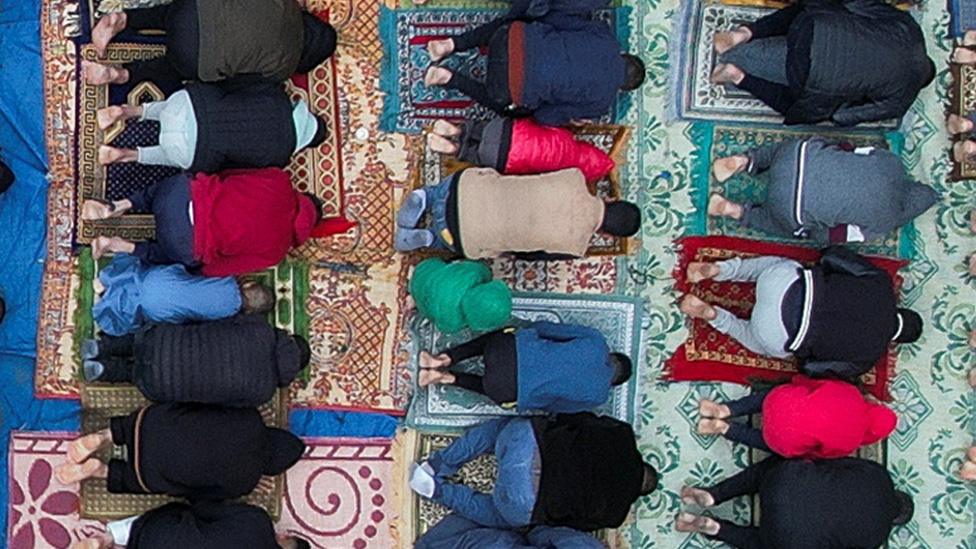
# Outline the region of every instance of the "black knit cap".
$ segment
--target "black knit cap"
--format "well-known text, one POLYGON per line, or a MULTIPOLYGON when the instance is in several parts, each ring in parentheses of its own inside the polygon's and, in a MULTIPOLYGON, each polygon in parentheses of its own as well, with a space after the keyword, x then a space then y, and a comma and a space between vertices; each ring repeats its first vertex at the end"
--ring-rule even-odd
POLYGON ((274 476, 285 472, 301 458, 305 450, 305 444, 296 436, 288 431, 268 426, 267 431, 270 449, 269 459, 263 472, 266 476, 274 476))
POLYGON ((328 58, 336 51, 337 35, 333 27, 308 12, 302 14, 303 19, 304 35, 303 49, 296 72, 302 74, 309 72, 328 58))
POLYGON ((923 320, 919 314, 909 309, 902 308, 898 308, 897 313, 899 330, 893 339, 897 343, 911 343, 917 341, 921 335, 923 326, 923 320))
POLYGON ((629 237, 635 234, 640 230, 641 224, 641 211, 635 204, 625 201, 614 201, 606 204, 603 222, 599 230, 610 235, 621 237, 629 237))
POLYGON ((307 540, 300 538, 296 537, 294 540, 296 549, 311 549, 311 545, 307 540))

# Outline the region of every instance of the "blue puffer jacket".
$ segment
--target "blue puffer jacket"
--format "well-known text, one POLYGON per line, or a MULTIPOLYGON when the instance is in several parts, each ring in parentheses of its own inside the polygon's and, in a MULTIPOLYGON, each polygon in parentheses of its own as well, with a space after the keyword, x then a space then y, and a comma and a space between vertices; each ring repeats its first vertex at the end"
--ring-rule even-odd
POLYGON ((614 371, 609 361, 609 348, 603 335, 597 330, 580 325, 537 322, 515 333, 518 364, 518 397, 517 406, 519 411, 539 410, 554 413, 571 413, 591 410, 606 402, 610 392, 614 371))
POLYGON ((614 103, 625 76, 625 65, 621 55, 621 46, 607 24, 564 13, 553 13, 539 20, 524 24, 524 52, 525 66, 524 85, 520 104, 533 112, 533 116, 540 124, 554 126, 563 125, 574 119, 596 119, 608 113, 614 103))

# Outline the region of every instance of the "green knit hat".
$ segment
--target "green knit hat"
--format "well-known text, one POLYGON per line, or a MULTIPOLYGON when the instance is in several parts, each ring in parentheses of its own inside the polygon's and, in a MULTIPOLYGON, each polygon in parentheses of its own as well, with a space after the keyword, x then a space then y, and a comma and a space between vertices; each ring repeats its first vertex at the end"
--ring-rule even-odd
POLYGON ((439 330, 445 333, 453 333, 468 327, 472 321, 479 326, 491 325, 493 330, 507 322, 511 312, 511 292, 503 283, 491 284, 491 271, 484 263, 473 261, 457 261, 449 264, 440 259, 432 258, 419 263, 415 270, 409 287, 421 316, 431 319, 439 330), (504 320, 499 323, 497 319, 503 316, 504 320), (469 297, 472 290, 477 290, 469 297))

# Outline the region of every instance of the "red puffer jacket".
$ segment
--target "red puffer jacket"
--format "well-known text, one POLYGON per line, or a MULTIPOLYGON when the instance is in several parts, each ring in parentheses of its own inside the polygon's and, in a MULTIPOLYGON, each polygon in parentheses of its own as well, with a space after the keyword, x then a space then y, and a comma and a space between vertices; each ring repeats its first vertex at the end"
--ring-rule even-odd
POLYGON ((563 128, 543 126, 528 118, 514 120, 510 150, 505 167, 506 174, 538 174, 570 168, 580 168, 588 182, 594 182, 604 177, 613 170, 615 163, 607 154, 590 144, 576 140, 572 132, 563 128))

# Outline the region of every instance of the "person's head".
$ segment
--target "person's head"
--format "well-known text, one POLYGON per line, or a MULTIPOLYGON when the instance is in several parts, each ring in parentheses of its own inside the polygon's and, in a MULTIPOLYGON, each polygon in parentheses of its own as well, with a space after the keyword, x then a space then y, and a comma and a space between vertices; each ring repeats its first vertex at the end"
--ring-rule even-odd
POLYGON ((625 65, 625 78, 619 89, 626 91, 631 91, 636 89, 642 85, 645 79, 646 69, 644 62, 639 58, 630 54, 621 54, 625 65))
POLYGON ((275 303, 275 295, 272 289, 252 279, 245 279, 239 283, 242 300, 242 304, 241 311, 247 314, 267 314, 273 310, 275 303))
POLYGON ((309 542, 299 537, 286 535, 278 535, 276 538, 278 544, 281 549, 310 549, 311 547, 309 542))
POLYGON ((316 216, 315 225, 321 222, 324 216, 324 201, 320 198, 314 194, 309 192, 302 193, 309 198, 313 204, 315 208, 316 216))
POLYGON ((935 65, 931 58, 927 58, 928 64, 928 72, 923 84, 922 88, 926 87, 934 80, 937 73, 937 70, 935 65))
POLYGON ((467 326, 476 331, 488 331, 498 329, 507 324, 511 320, 512 304, 512 296, 510 288, 503 282, 498 280, 494 280, 474 286, 465 292, 459 304, 467 326))
POLYGON ((659 475, 656 469, 651 465, 645 462, 643 463, 643 473, 642 484, 640 492, 641 496, 649 495, 657 489, 659 484, 659 475))
POLYGON ((620 385, 628 381, 632 375, 632 363, 629 357, 622 353, 613 352, 609 357, 610 363, 614 370, 614 375, 611 381, 612 385, 615 386, 620 385))
POLYGON ((914 503, 912 497, 907 493, 903 491, 896 491, 896 497, 898 501, 899 508, 899 513, 893 520, 893 525, 903 525, 908 523, 912 518, 914 514, 914 503))
POLYGON ((315 115, 317 125, 317 129, 311 141, 306 146, 306 148, 317 148, 322 144, 329 135, 328 126, 325 120, 320 115, 315 115))
POLYGON ((635 204, 625 201, 614 201, 605 204, 605 211, 603 221, 598 231, 614 236, 621 237, 628 237, 632 236, 638 232, 641 226, 641 213, 639 208, 635 204))
POLYGON ((266 430, 269 449, 268 459, 263 468, 263 473, 267 476, 275 476, 283 473, 300 460, 306 449, 305 445, 300 438, 288 431, 273 427, 267 427, 266 430))
POLYGON ((332 26, 309 13, 302 13, 304 34, 303 48, 296 72, 302 74, 309 72, 328 58, 335 52, 337 40, 336 30, 332 26))
POLYGON ((892 340, 897 343, 912 343, 918 340, 921 335, 923 326, 923 320, 919 314, 909 309, 901 308, 897 308, 897 319, 896 330, 892 340))

